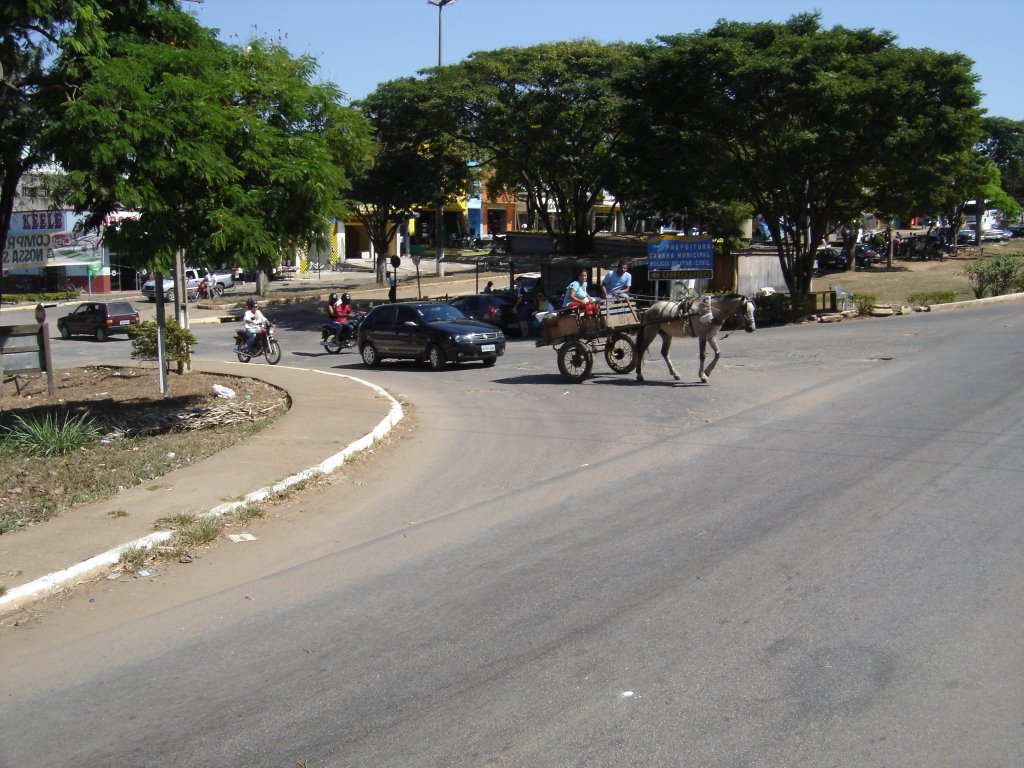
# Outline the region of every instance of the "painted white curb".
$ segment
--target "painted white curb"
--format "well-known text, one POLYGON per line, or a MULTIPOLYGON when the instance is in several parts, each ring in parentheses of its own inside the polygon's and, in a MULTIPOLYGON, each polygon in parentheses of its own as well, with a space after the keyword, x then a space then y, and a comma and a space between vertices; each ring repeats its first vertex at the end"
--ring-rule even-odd
MULTIPOLYGON (((342 377, 371 388, 379 395, 391 401, 389 412, 371 431, 323 461, 275 484, 249 493, 242 500, 222 504, 207 511, 204 515, 217 516, 227 514, 251 502, 257 502, 320 473, 331 473, 354 455, 366 450, 386 436, 405 416, 400 403, 384 389, 366 380, 340 373, 302 369, 296 369, 308 373, 342 377)), ((172 531, 159 531, 126 543, 65 569, 46 575, 24 585, 12 588, 0 597, 0 610, 15 609, 81 581, 117 564, 124 550, 136 548, 148 550, 172 537, 172 531)))

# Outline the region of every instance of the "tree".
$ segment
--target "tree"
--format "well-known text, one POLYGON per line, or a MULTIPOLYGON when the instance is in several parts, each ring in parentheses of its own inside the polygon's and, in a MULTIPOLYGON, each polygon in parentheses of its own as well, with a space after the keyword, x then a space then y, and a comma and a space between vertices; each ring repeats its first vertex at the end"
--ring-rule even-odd
POLYGON ((1016 200, 1018 204, 1024 204, 1024 121, 1017 121, 999 117, 986 117, 981 121, 984 133, 980 148, 981 152, 999 169, 1002 187, 1008 195, 1016 200))
POLYGON ((922 187, 922 178, 947 173, 955 156, 978 139, 979 98, 969 60, 959 54, 898 48, 892 35, 871 30, 821 29, 819 14, 803 14, 783 24, 720 22, 709 32, 665 37, 651 51, 638 99, 649 104, 658 99, 664 111, 654 126, 666 162, 689 168, 696 157, 714 171, 696 177, 708 188, 707 197, 745 200, 765 220, 777 249, 783 274, 791 294, 805 296, 810 292, 815 250, 834 224, 891 203, 904 190, 909 201, 922 187))
MULTIPOLYGON (((0 136, 4 137, 0 145, 0 242, 6 243, 18 183, 25 172, 43 164, 49 156, 43 139, 49 126, 58 120, 65 101, 75 94, 90 73, 82 64, 85 57, 99 58, 105 55, 109 37, 133 29, 147 34, 160 32, 150 26, 154 18, 153 10, 176 7, 173 0, 7 0, 0 10, 0 136)), ((0 297, 2 293, 3 268, 0 264, 0 297)))
POLYGON ((587 216, 601 198, 612 169, 621 96, 615 87, 616 75, 631 59, 632 46, 583 40, 475 53, 464 62, 434 72, 438 92, 450 95, 446 111, 455 122, 454 131, 477 149, 480 161, 495 168, 502 179, 515 179, 535 202, 550 201, 555 217, 542 216, 543 227, 570 253, 591 253, 593 233, 587 216))
POLYGON ((311 84, 316 62, 307 57, 292 58, 283 47, 256 39, 243 46, 225 46, 187 14, 167 11, 162 28, 169 42, 125 35, 115 40, 108 56, 90 61, 91 76, 76 97, 67 103, 60 123, 50 132, 54 155, 68 174, 69 199, 95 226, 117 208, 139 211, 138 219, 123 219, 109 237, 132 258, 162 272, 172 264, 174 252, 185 249, 196 262, 210 265, 230 257, 246 268, 262 271, 278 263, 283 250, 325 242, 333 216, 341 216, 348 177, 367 150, 368 128, 360 115, 340 105, 341 93, 333 86, 311 84))
POLYGON ((413 208, 429 204, 442 208, 465 191, 473 175, 465 147, 439 126, 438 113, 434 111, 431 84, 423 80, 404 78, 381 84, 374 92, 355 104, 373 128, 375 151, 354 180, 351 196, 356 203, 355 214, 365 226, 377 256, 376 265, 378 281, 383 282, 386 256, 402 221, 409 218, 413 208))

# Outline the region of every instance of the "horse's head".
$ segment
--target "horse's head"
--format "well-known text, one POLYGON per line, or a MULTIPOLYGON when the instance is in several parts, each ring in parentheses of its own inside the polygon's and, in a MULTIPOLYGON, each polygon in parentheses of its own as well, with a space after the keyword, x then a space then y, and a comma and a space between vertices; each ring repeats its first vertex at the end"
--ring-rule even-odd
POLYGON ((742 314, 744 319, 744 328, 746 332, 751 333, 756 330, 755 315, 755 311, 756 307, 753 301, 747 297, 743 295, 739 310, 742 314))

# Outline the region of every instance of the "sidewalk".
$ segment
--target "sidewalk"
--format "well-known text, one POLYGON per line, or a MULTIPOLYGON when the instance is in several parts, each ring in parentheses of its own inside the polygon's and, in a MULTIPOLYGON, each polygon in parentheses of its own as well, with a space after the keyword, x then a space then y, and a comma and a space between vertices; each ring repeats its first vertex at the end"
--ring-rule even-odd
POLYGON ((105 501, 84 505, 33 528, 0 536, 0 568, 7 591, 0 599, 0 614, 25 605, 48 594, 88 578, 116 563, 122 547, 134 543, 152 545, 168 537, 166 532, 153 533, 157 518, 182 513, 224 513, 302 480, 314 471, 331 471, 381 438, 404 416, 401 407, 385 390, 351 376, 280 366, 261 366, 258 371, 236 363, 203 362, 196 365, 198 371, 255 376, 287 391, 292 399, 291 409, 271 426, 246 440, 197 463, 124 491, 105 501), (111 510, 124 510, 127 516, 109 517, 111 510))

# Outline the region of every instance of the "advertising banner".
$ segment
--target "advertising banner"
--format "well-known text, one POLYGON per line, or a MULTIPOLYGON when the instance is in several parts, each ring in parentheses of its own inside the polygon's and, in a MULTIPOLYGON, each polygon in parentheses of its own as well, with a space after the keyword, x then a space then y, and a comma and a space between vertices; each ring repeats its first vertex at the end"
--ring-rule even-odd
POLYGON ((86 266, 99 270, 102 260, 101 235, 97 232, 84 233, 74 230, 73 216, 63 211, 17 211, 12 213, 10 231, 3 250, 3 270, 47 267, 70 266, 86 266))
POLYGON ((711 237, 683 237, 675 235, 658 235, 648 240, 647 245, 648 274, 651 279, 688 279, 713 277, 713 242, 711 237))

